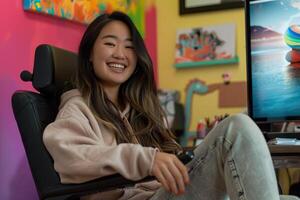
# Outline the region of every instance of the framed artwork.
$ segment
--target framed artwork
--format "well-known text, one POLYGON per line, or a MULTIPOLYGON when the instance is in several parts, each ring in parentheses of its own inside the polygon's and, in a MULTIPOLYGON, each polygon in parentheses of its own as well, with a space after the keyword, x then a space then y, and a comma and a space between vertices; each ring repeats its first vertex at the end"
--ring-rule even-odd
POLYGON ((180 15, 188 14, 193 13, 197 13, 207 11, 212 11, 225 9, 238 8, 244 7, 244 0, 179 0, 179 11, 180 15))
POLYGON ((61 18, 70 20, 85 24, 88 24, 99 15, 105 13, 110 13, 116 10, 123 12, 129 15, 134 22, 137 27, 143 36, 144 30, 144 14, 145 0, 113 0, 115 1, 107 0, 87 0, 89 1, 78 0, 23 0, 23 6, 24 10, 29 11, 46 14, 54 16, 61 18))
POLYGON ((223 24, 219 25, 177 30, 176 40, 175 63, 175 67, 178 68, 196 67, 203 66, 221 64, 229 64, 238 62, 238 57, 236 56, 235 29, 235 24, 223 24))

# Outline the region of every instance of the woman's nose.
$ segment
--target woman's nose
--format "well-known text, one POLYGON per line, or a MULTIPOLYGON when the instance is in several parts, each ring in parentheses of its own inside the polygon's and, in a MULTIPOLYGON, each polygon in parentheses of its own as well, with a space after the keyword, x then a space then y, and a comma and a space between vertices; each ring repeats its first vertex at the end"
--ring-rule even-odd
POLYGON ((122 47, 119 46, 115 48, 115 50, 112 55, 114 58, 121 59, 125 59, 126 58, 124 50, 122 47))

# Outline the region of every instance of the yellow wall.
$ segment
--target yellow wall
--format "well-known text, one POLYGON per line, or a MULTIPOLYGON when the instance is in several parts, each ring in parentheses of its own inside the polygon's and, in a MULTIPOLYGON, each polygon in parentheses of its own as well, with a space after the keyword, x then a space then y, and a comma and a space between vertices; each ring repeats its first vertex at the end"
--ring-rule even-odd
MULTIPOLYGON (((197 78, 206 82, 207 84, 223 82, 222 75, 225 71, 231 73, 231 81, 237 81, 246 80, 245 38, 244 21, 244 11, 242 8, 211 12, 207 12, 179 16, 179 1, 175 0, 156 0, 158 34, 157 32, 158 42, 158 71, 159 87, 165 89, 175 89, 180 91, 181 97, 181 102, 185 103, 185 87, 190 80, 197 78), (176 36, 176 29, 190 28, 223 24, 225 23, 232 23, 236 24, 236 52, 240 60, 239 64, 219 65, 186 69, 177 69, 174 67, 174 63, 176 36)), ((212 118, 216 115, 227 113, 231 114, 242 111, 246 108, 218 108, 218 95, 216 91, 212 94, 203 96, 198 95, 194 95, 192 107, 193 109, 190 130, 195 130, 197 121, 206 117, 212 118)))

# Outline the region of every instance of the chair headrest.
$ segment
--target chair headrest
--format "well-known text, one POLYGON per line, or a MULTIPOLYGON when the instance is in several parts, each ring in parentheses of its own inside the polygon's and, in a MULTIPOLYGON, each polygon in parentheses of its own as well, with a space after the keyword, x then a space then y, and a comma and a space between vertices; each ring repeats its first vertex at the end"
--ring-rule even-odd
MULTIPOLYGON (((76 70, 78 65, 77 58, 76 54, 67 50, 55 47, 51 45, 45 44, 41 44, 36 48, 35 53, 33 73, 31 79, 33 87, 41 93, 45 95, 49 95, 50 96, 55 95, 59 95, 65 89, 66 85, 70 83, 71 78, 74 74, 76 70)), ((22 76, 20 77, 24 80, 22 76)))

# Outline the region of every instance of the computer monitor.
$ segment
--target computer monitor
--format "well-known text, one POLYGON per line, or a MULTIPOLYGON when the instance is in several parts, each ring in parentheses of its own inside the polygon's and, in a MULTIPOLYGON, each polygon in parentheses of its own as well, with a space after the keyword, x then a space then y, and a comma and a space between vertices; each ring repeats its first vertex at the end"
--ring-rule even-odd
POLYGON ((245 1, 246 25, 247 61, 248 101, 248 109, 249 115, 253 118, 255 122, 267 122, 286 121, 291 120, 295 121, 300 119, 300 2, 292 0, 264 0, 250 1, 245 1))

